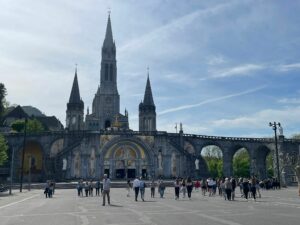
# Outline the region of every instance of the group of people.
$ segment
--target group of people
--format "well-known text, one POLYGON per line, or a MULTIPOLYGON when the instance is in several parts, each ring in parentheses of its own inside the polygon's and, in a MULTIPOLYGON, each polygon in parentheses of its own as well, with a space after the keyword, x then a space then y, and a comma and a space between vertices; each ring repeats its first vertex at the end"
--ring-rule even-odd
MULTIPOLYGON (((135 201, 138 201, 138 199, 139 193, 142 200, 143 201, 145 201, 144 197, 145 195, 145 188, 147 187, 146 183, 141 176, 139 179, 138 177, 136 177, 131 186, 131 182, 129 179, 127 182, 127 197, 131 197, 130 196, 131 189, 134 189, 135 197, 135 201)), ((156 183, 154 179, 150 182, 149 187, 150 185, 151 198, 155 198, 155 190, 157 186, 158 190, 158 191, 160 195, 160 198, 164 198, 164 194, 166 186, 163 180, 161 179, 159 179, 157 183, 156 183)))
POLYGON ((51 180, 47 180, 45 185, 44 192, 46 198, 52 198, 53 194, 54 196, 55 188, 55 181, 51 180))
POLYGON ((99 196, 100 194, 100 188, 101 190, 101 194, 103 190, 103 185, 101 184, 99 180, 95 182, 93 180, 89 181, 86 181, 80 180, 77 185, 76 187, 78 195, 78 196, 83 197, 84 194, 84 192, 86 197, 91 196, 93 196, 93 191, 95 188, 96 192, 96 196, 99 196))
POLYGON ((239 178, 237 181, 234 177, 228 178, 228 177, 221 179, 208 178, 207 180, 203 179, 200 181, 196 181, 195 186, 196 190, 197 190, 201 187, 203 197, 204 196, 205 196, 207 191, 209 193, 209 197, 217 195, 216 194, 218 188, 218 192, 219 196, 223 196, 225 200, 234 200, 235 198, 235 191, 236 187, 240 187, 241 197, 243 197, 247 200, 248 200, 250 195, 255 201, 256 199, 257 192, 259 197, 261 197, 260 188, 260 183, 257 178, 253 177, 249 178, 250 179, 244 178, 239 178))
MULTIPOLYGON (((203 197, 208 192, 208 197, 215 196, 218 189, 218 194, 224 197, 225 200, 235 200, 235 190, 238 186, 240 188, 241 196, 247 200, 251 197, 256 201, 257 193, 260 198, 261 196, 260 189, 262 183, 257 180, 254 176, 249 179, 245 178, 234 179, 233 177, 229 178, 217 179, 211 178, 192 181, 191 177, 183 178, 176 178, 173 184, 175 192, 175 199, 178 200, 181 192, 184 199, 187 196, 190 200, 194 188, 197 193, 201 189, 203 197)), ((164 198, 164 193, 166 188, 166 184, 161 178, 157 182, 153 179, 151 182, 147 182, 141 177, 136 177, 131 184, 131 180, 128 180, 126 185, 127 195, 129 198, 133 189, 134 193, 134 198, 137 202, 140 195, 141 201, 145 201, 145 191, 148 186, 150 186, 151 198, 155 198, 156 187, 161 198, 164 198)), ((86 197, 93 196, 93 189, 96 188, 96 196, 102 195, 103 199, 102 205, 105 206, 107 198, 107 201, 110 206, 110 194, 111 182, 106 173, 101 183, 98 179, 98 181, 79 181, 77 185, 78 196, 83 197, 83 189, 86 197)), ((46 186, 45 191, 46 197, 51 197, 54 192, 54 183, 49 181, 46 186)))

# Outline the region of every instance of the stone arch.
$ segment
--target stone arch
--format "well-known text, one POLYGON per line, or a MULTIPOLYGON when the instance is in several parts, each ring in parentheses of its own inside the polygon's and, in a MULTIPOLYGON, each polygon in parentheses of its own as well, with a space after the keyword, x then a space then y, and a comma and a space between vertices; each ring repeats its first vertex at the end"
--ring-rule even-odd
MULTIPOLYGON (((44 158, 45 153, 43 148, 41 144, 37 141, 33 140, 28 140, 25 145, 24 162, 23 169, 24 177, 27 177, 29 174, 29 168, 30 170, 31 176, 31 180, 34 181, 39 181, 42 177, 44 170, 45 165, 44 158)), ((22 146, 19 151, 19 152, 20 166, 22 162, 23 146, 22 146)))
POLYGON ((64 139, 62 138, 58 138, 60 139, 56 139, 49 145, 51 146, 50 149, 50 158, 52 158, 56 157, 57 154, 62 151, 62 150, 64 146, 64 139))
POLYGON ((201 146, 203 147, 200 150, 200 155, 204 162, 205 162, 207 174, 206 177, 208 177, 208 176, 216 178, 217 177, 222 177, 223 175, 223 151, 219 144, 215 142, 211 141, 213 142, 207 142, 201 146))
MULTIPOLYGON (((251 164, 252 154, 248 146, 246 145, 237 144, 232 147, 230 153, 231 167, 232 175, 237 176, 242 176, 249 177, 251 174, 251 164), (241 152, 241 151, 245 151, 247 154, 248 159, 245 160, 245 167, 242 167, 246 170, 245 171, 241 171, 241 169, 242 169, 240 165, 235 168, 238 170, 235 170, 234 165, 234 159, 237 155, 237 154, 241 152)), ((236 161, 237 163, 241 163, 241 161, 236 161)))
POLYGON ((253 174, 258 176, 258 178, 263 179, 267 178, 268 176, 267 169, 267 158, 269 154, 273 154, 272 153, 271 149, 264 145, 261 145, 256 148, 252 159, 253 161, 252 170, 253 174))
POLYGON ((119 179, 130 178, 134 178, 135 176, 139 176, 148 177, 149 175, 153 176, 154 171, 153 164, 153 153, 147 143, 145 143, 141 140, 137 138, 133 137, 116 137, 109 142, 104 145, 101 154, 102 161, 101 170, 105 173, 109 173, 110 177, 119 179))

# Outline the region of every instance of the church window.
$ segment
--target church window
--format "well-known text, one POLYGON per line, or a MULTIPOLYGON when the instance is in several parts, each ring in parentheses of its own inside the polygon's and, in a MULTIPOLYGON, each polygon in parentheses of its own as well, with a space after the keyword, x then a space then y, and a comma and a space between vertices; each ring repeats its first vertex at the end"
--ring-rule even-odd
POLYGON ((113 77, 113 64, 110 64, 110 81, 112 81, 113 77))
POLYGON ((107 82, 108 78, 108 64, 105 64, 105 79, 107 82))

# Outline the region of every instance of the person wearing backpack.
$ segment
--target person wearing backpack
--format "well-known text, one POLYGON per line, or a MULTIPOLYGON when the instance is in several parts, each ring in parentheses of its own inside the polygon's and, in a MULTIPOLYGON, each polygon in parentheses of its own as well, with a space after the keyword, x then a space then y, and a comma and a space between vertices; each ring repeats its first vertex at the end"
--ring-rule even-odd
POLYGON ((144 201, 144 196, 145 192, 146 184, 142 179, 142 177, 140 177, 139 188, 142 201, 144 201))

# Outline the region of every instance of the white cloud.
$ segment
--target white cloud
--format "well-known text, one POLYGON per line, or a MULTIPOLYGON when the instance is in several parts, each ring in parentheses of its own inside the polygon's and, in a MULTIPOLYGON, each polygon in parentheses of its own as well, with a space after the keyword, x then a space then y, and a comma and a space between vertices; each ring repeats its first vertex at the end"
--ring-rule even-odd
POLYGON ((292 70, 299 70, 300 68, 300 63, 292 63, 294 64, 289 64, 281 65, 278 67, 279 71, 286 72, 292 70))
POLYGON ((267 86, 263 86, 256 88, 247 90, 242 92, 226 95, 205 100, 201 102, 194 104, 189 104, 167 109, 162 111, 157 114, 160 115, 183 110, 197 107, 214 102, 215 102, 240 96, 256 92, 266 87, 267 86))
POLYGON ((241 65, 233 67, 218 71, 213 71, 213 73, 216 74, 210 77, 214 78, 222 78, 226 77, 239 76, 248 75, 257 71, 261 70, 265 68, 265 66, 253 64, 243 64, 245 65, 241 65))
POLYGON ((279 103, 288 104, 300 104, 300 98, 283 98, 278 100, 279 103))
POLYGON ((213 121, 211 125, 216 129, 218 128, 231 130, 229 129, 263 129, 267 127, 270 121, 276 121, 282 124, 284 128, 287 127, 292 126, 296 123, 300 123, 299 113, 300 115, 300 107, 290 107, 292 108, 276 109, 265 109, 251 115, 243 116, 238 117, 233 119, 221 119, 213 121))
POLYGON ((211 66, 214 66, 226 63, 226 61, 224 57, 225 56, 219 55, 214 55, 207 58, 207 64, 211 66))

